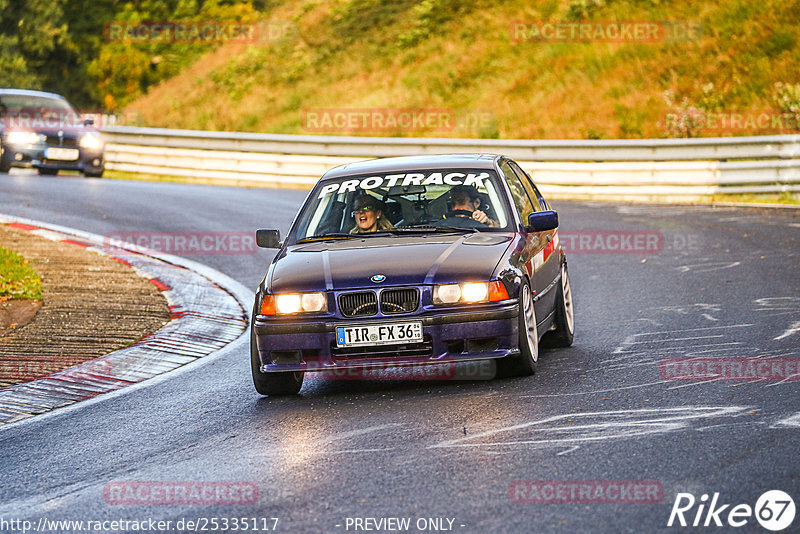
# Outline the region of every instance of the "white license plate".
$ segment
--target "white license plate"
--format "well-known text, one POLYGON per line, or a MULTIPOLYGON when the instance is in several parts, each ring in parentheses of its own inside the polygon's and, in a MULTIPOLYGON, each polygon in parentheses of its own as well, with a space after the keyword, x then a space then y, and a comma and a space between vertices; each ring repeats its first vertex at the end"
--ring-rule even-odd
POLYGON ((75 149, 54 147, 48 147, 45 152, 45 158, 48 159, 66 161, 76 161, 79 157, 79 150, 75 149))
POLYGON ((373 346, 423 341, 422 323, 418 321, 413 322, 373 324, 354 326, 336 326, 337 347, 373 346))

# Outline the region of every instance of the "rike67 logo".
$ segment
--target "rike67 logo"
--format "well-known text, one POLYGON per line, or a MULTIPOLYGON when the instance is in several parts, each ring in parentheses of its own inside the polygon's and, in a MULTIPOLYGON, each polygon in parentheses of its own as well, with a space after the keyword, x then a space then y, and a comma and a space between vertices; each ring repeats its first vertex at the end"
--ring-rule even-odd
POLYGON ((762 494, 757 500, 754 507, 744 503, 735 505, 719 503, 719 493, 714 493, 710 503, 708 494, 703 494, 698 501, 691 493, 677 493, 668 521, 667 526, 683 526, 701 527, 718 526, 740 527, 750 524, 753 516, 762 527, 771 531, 781 531, 788 528, 794 520, 796 511, 793 499, 786 493, 780 490, 771 490, 762 494))

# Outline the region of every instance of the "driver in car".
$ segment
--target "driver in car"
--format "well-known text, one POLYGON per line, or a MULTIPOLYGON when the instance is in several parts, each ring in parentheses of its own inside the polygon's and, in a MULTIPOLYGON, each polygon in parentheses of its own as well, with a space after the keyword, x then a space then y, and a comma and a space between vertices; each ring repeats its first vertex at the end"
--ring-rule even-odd
POLYGON ((384 214, 383 203, 379 200, 369 195, 361 195, 355 199, 354 206, 353 215, 355 219, 356 225, 349 233, 367 233, 385 230, 394 228, 394 226, 384 214))
POLYGON ((450 198, 452 207, 445 217, 448 224, 461 227, 497 227, 500 225, 496 221, 488 217, 485 212, 479 209, 481 206, 481 197, 477 189, 471 185, 457 185, 450 189, 450 198))

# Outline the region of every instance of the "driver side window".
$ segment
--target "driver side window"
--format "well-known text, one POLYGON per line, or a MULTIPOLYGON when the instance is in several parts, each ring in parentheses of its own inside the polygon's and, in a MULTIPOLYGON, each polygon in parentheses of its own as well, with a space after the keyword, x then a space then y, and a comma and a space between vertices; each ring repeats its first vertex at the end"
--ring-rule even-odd
POLYGON ((523 185, 520 180, 510 167, 507 161, 500 166, 512 195, 513 200, 521 219, 523 226, 527 224, 529 214, 535 211, 530 199, 527 194, 523 185))
POLYGON ((529 197, 533 204, 534 211, 540 211, 547 208, 543 205, 543 200, 533 184, 532 183, 529 176, 514 162, 509 162, 510 166, 519 178, 529 197))

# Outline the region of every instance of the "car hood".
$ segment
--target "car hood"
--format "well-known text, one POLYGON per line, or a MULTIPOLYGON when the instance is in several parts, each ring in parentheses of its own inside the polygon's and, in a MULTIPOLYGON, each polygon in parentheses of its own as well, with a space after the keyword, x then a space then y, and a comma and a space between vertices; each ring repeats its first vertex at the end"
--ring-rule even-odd
POLYGON ((287 249, 286 254, 277 259, 273 267, 270 286, 270 292, 336 290, 395 285, 413 285, 488 280, 505 251, 510 245, 513 233, 486 233, 413 236, 396 236, 359 238, 294 245, 287 249), (385 275, 385 280, 377 284, 370 279, 375 275, 385 275))

